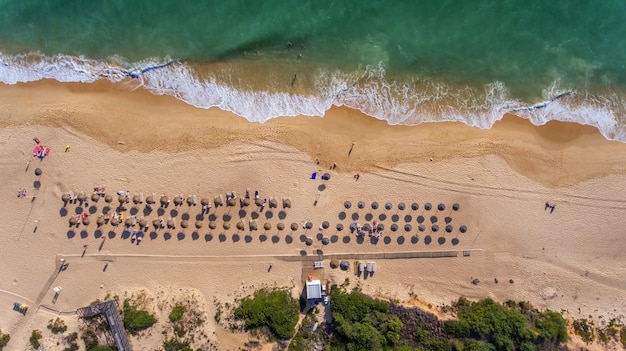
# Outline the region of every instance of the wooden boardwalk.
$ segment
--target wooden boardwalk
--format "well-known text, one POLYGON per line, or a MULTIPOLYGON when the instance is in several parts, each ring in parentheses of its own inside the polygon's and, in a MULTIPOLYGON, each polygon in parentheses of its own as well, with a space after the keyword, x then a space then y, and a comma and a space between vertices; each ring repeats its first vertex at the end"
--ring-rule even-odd
POLYGON ((101 314, 103 314, 107 321, 111 332, 115 341, 118 351, 132 351, 130 344, 127 337, 121 317, 119 313, 117 304, 115 300, 111 300, 104 302, 80 308, 77 310, 77 314, 82 318, 92 317, 101 314))

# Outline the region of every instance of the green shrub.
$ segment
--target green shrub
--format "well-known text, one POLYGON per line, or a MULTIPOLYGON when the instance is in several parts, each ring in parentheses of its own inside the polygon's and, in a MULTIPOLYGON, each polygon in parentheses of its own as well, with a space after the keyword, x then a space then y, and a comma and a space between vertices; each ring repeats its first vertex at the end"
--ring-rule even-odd
POLYGON ((57 334, 65 332, 67 329, 67 327, 64 321, 57 317, 55 320, 51 319, 49 321, 47 327, 53 334, 57 334))
POLYGON ((279 338, 289 338, 294 334, 299 312, 298 307, 298 302, 290 296, 288 292, 283 290, 272 290, 262 289, 255 292, 252 297, 243 298, 240 303, 240 306, 235 309, 234 314, 237 319, 243 319, 246 326, 250 328, 256 328, 265 326, 269 328, 273 335, 279 338))
POLYGON ((131 304, 127 298, 123 304, 123 311, 124 325, 127 330, 132 333, 149 328, 157 322, 155 316, 147 312, 148 311, 138 309, 137 306, 131 304))
POLYGON ((7 345, 10 340, 10 336, 11 335, 3 333, 0 329, 0 350, 4 350, 2 349, 7 345))
POLYGON ((97 345, 95 346, 86 350, 90 351, 115 351, 115 349, 109 346, 101 345, 97 345))
POLYGON ((564 343, 568 341, 567 323, 560 313, 549 310, 547 310, 539 315, 535 324, 540 339, 547 341, 564 343))
POLYGON ((42 339, 42 332, 39 330, 33 330, 29 339, 29 341, 31 345, 34 349, 37 349, 41 346, 40 341, 41 337, 42 339))
POLYGON ((588 320, 583 318, 584 319, 575 320, 573 323, 574 332, 582 338, 586 343, 590 343, 594 341, 593 331, 592 324, 589 323, 588 320))
POLYGON ((169 319, 171 322, 175 322, 181 319, 186 309, 185 305, 177 304, 178 305, 174 306, 170 314, 169 315, 169 319))
POLYGON ((98 346, 98 338, 96 333, 93 329, 89 328, 84 330, 81 336, 82 341, 83 340, 85 347, 86 350, 89 350, 97 346, 98 346))
POLYGON ((187 341, 182 341, 176 338, 172 338, 165 340, 163 343, 163 347, 164 351, 193 351, 187 341))

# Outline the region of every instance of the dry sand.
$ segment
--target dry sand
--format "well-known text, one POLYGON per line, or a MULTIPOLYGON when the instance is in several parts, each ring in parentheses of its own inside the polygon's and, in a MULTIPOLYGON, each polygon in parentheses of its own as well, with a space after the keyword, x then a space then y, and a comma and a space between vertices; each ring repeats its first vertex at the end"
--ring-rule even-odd
MULTIPOLYGON (((199 110, 166 96, 154 96, 142 90, 130 91, 129 84, 64 84, 45 82, 0 87, 0 163, 2 168, 0 213, 4 214, 0 227, 3 259, 0 268, 0 299, 5 309, 0 320, 0 329, 12 335, 11 349, 26 349, 31 329, 41 329, 59 311, 72 311, 106 295, 144 290, 157 301, 174 301, 194 292, 211 317, 215 312, 214 301, 224 303, 264 285, 293 286, 294 296, 302 290, 302 271, 321 251, 328 257, 333 254, 456 251, 456 258, 377 259, 378 272, 366 279, 328 267, 323 271, 332 282, 358 281, 364 292, 404 301, 416 299, 435 305, 447 304, 459 297, 525 300, 576 317, 592 315, 595 319, 623 316, 626 311, 626 259, 623 240, 626 176, 626 144, 607 141, 593 128, 553 122, 539 128, 510 115, 487 131, 452 123, 427 124, 414 127, 393 126, 345 108, 332 108, 324 118, 299 117, 275 119, 261 125, 216 109, 199 110), (94 214, 90 225, 68 228, 68 218, 77 211, 78 204, 63 205, 60 195, 69 191, 90 191, 103 184, 111 195, 120 190, 145 194, 197 194, 198 200, 232 191, 259 190, 262 197, 290 197, 293 204, 280 219, 282 208, 259 211, 256 206, 212 209, 219 227, 211 232, 205 215, 202 230, 193 227, 201 206, 167 207, 162 218, 190 216, 189 229, 159 230, 154 238, 148 233, 139 246, 122 237, 122 227, 96 227, 94 214), (359 243, 347 229, 356 213, 361 223, 385 213, 385 241, 359 243), (436 215, 441 228, 438 233, 418 232, 417 217, 421 215, 430 227, 430 216, 436 215), (235 224, 242 215, 246 224, 256 212, 260 231, 236 231, 235 224), (35 135, 53 152, 42 161, 32 157, 35 135), (302 224, 305 220, 313 222, 313 230, 275 230, 277 222, 302 224), (26 316, 9 310, 15 300, 32 306, 26 316), (321 234, 336 242, 323 246, 317 237, 323 219, 331 223, 321 234), (331 173, 330 181, 310 180, 311 172, 331 173), (232 215, 232 229, 221 230, 224 214, 232 215), (453 233, 443 231, 446 216, 452 217, 453 233), (67 270, 57 273, 60 257, 70 264, 67 270), (554 213, 544 210, 546 200, 557 203, 554 213), (300 236, 312 237, 315 244, 306 247, 300 236), (27 189, 27 199, 16 198, 19 188, 27 189), (396 214, 400 230, 389 231, 396 214), (64 288, 53 304, 55 285, 64 288), (412 231, 404 233, 405 220, 411 220, 412 231), (44 171, 40 178, 32 173, 37 166, 44 171), (426 201, 436 206, 432 211, 424 211, 426 201), (268 221, 274 228, 266 232, 261 226, 268 221), (420 210, 411 211, 410 203, 419 202, 420 210), (353 202, 350 211, 343 207, 345 199, 353 202), (386 202, 394 203, 394 210, 383 210, 386 202), (340 222, 347 228, 339 233, 334 227, 340 222), (379 210, 371 210, 373 200, 381 203, 379 210), (404 211, 396 209, 399 202, 408 204, 404 211), (435 210, 439 202, 447 205, 444 211, 435 210), (460 211, 450 210, 453 203, 460 203, 460 211), (355 205, 362 200, 367 206, 361 210, 355 205), (62 152, 66 144, 72 145, 69 153, 62 152), (459 234, 461 223, 469 230, 459 234)), ((237 349, 248 337, 223 331, 208 317, 206 331, 222 350, 237 349)), ((134 344, 136 350, 151 350, 161 345, 158 331, 134 344)), ((104 200, 81 209, 102 212, 104 200)), ((156 209, 147 218, 157 218, 156 209)), ((144 205, 136 207, 141 216, 144 205)))

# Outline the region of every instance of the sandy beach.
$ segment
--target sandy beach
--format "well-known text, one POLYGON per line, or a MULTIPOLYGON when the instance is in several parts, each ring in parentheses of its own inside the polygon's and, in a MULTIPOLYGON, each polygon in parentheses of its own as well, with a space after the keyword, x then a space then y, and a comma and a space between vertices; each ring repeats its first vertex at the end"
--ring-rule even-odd
MULTIPOLYGON (((626 259, 622 228, 626 227, 626 144, 606 140, 592 127, 556 122, 538 127, 514 116, 507 116, 488 131, 453 123, 432 123, 412 127, 392 126, 353 110, 335 107, 323 117, 280 117, 258 125, 219 109, 200 110, 173 98, 132 89, 132 82, 80 84, 43 81, 0 87, 0 153, 1 175, 0 230, 3 258, 0 267, 0 300, 5 308, 0 319, 0 329, 11 334, 11 350, 26 350, 32 329, 45 329, 46 322, 61 312, 71 312, 109 294, 120 295, 144 290, 159 303, 167 304, 194 294, 207 313, 206 331, 219 350, 237 350, 248 337, 223 331, 214 321, 215 301, 229 302, 262 286, 290 286, 295 296, 303 290, 302 272, 315 260, 325 261, 324 278, 339 284, 348 278, 367 293, 404 302, 416 299, 437 307, 464 296, 475 299, 489 296, 498 301, 525 300, 538 307, 564 311, 566 316, 605 320, 626 315, 626 259), (116 207, 118 191, 145 195, 197 195, 198 200, 233 192, 242 197, 247 189, 258 190, 261 198, 278 198, 278 207, 218 207, 201 216, 201 204, 145 210, 145 203, 128 206, 147 220, 176 218, 177 228, 150 230, 139 245, 123 234, 123 226, 96 226, 96 219, 106 206, 116 207), (377 259, 377 274, 364 280, 352 272, 328 269, 329 258, 354 255, 379 257, 408 252, 431 253, 452 252, 454 257, 377 259), (101 185, 114 197, 113 203, 64 204, 60 197, 69 191, 89 195, 101 185), (352 222, 372 223, 374 219, 385 227, 380 241, 358 240, 348 228, 352 222), (91 224, 69 227, 68 219, 80 212, 90 213, 91 224), (33 156, 34 136, 52 151, 42 160, 33 156), (9 310, 16 300, 31 306, 26 316, 9 310), (250 220, 257 220, 259 231, 249 231, 250 220), (282 208, 283 197, 291 199, 291 208, 282 208), (60 258, 70 265, 59 273, 60 258), (26 198, 17 198, 18 189, 26 189, 26 198), (63 287, 55 302, 53 287, 63 287), (184 218, 191 223, 187 229, 179 226, 184 218), (545 208, 546 201, 555 205, 553 212, 545 208), (215 230, 208 229, 209 220, 218 224, 215 230), (329 229, 319 229, 323 221, 329 221, 329 229), (244 222, 245 230, 235 228, 238 221, 244 222), (282 222, 288 227, 281 231, 275 227, 282 222), (309 237, 314 241, 309 247, 303 240, 309 237), (301 228, 309 220, 313 229, 301 228), (233 225, 223 230, 224 221, 233 225), (300 226, 290 231, 291 222, 300 226), (40 167, 42 176, 33 174, 40 167)), ((160 346, 160 330, 133 343, 134 350, 152 350, 160 346)), ((65 320, 78 324, 76 316, 65 320)))

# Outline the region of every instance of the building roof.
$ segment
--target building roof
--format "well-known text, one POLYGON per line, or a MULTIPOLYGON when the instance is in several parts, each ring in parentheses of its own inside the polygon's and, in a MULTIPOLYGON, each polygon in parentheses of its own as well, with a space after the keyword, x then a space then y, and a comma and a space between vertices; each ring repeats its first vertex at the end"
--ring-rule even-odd
POLYGON ((322 297, 321 292, 321 281, 319 280, 309 280, 311 281, 306 281, 306 291, 307 299, 319 299, 322 297))

